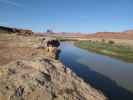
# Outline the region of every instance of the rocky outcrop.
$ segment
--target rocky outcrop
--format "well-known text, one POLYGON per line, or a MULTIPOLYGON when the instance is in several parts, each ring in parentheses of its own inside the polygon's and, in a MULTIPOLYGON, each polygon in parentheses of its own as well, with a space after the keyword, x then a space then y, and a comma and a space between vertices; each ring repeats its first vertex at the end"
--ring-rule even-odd
POLYGON ((53 38, 42 38, 41 41, 41 46, 42 48, 53 47, 59 47, 60 43, 57 39, 53 38))
POLYGON ((11 33, 15 32, 16 28, 11 28, 3 26, 0 26, 0 32, 7 32, 11 33))
POLYGON ((34 34, 33 33, 32 30, 27 30, 21 29, 17 29, 16 32, 18 35, 30 36, 34 34))
POLYGON ((51 56, 57 59, 58 59, 58 54, 59 56, 60 49, 57 48, 60 46, 60 43, 57 39, 53 38, 42 38, 41 40, 41 44, 37 46, 39 47, 36 48, 41 48, 46 50, 51 56))
POLYGON ((0 26, 0 32, 8 33, 12 34, 10 33, 17 33, 19 35, 29 36, 33 35, 33 34, 32 30, 20 29, 8 27, 2 26, 0 26))
MULTIPOLYGON (((6 62, 6 63, 2 64, 0 63, 0 100, 106 100, 106 97, 99 91, 95 89, 91 86, 87 84, 80 78, 68 68, 61 63, 60 61, 55 59, 47 54, 50 53, 45 49, 49 47, 54 48, 58 48, 59 44, 56 40, 39 37, 27 37, 15 35, 9 37, 6 35, 2 40, 0 36, 0 51, 1 57, 4 58, 6 62), (45 47, 41 48, 36 48, 33 46, 40 46, 39 43, 40 44, 45 47), (9 57, 9 61, 6 61, 9 57)), ((0 62, 1 62, 2 59, 0 59, 0 62)))

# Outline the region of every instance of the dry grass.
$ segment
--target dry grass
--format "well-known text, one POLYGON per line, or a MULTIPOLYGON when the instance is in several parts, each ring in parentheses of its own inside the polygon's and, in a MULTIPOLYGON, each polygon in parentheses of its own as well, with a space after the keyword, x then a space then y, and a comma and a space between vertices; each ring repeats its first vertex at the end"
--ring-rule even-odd
POLYGON ((34 37, 33 36, 31 40, 28 36, 29 39, 27 39, 27 37, 20 36, 8 35, 1 35, 0 38, 0 65, 8 64, 10 62, 14 60, 23 59, 29 59, 36 55, 40 55, 40 54, 44 55, 45 54, 44 50, 40 49, 37 49, 33 48, 33 44, 34 45, 39 41, 37 41, 38 39, 34 37))

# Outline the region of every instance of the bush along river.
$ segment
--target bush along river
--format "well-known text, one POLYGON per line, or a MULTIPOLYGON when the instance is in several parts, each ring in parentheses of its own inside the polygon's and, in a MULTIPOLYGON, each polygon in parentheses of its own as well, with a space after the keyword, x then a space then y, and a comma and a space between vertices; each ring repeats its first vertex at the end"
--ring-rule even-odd
POLYGON ((121 60, 116 59, 108 56, 105 56, 101 54, 97 54, 90 51, 84 50, 74 46, 73 42, 62 42, 60 47, 61 51, 59 58, 65 66, 71 68, 73 71, 74 72, 88 83, 89 83, 96 88, 103 92, 109 99, 110 100, 133 100, 133 77, 132 79, 133 71, 133 63, 128 63, 121 60))

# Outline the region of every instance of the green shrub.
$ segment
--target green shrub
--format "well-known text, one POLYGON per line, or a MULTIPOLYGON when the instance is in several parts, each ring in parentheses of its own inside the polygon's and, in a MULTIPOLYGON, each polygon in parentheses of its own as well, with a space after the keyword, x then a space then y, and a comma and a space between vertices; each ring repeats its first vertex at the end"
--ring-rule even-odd
POLYGON ((105 39, 100 40, 104 43, 105 41, 105 39))
POLYGON ((113 40, 109 40, 108 43, 111 44, 115 44, 115 43, 113 40))

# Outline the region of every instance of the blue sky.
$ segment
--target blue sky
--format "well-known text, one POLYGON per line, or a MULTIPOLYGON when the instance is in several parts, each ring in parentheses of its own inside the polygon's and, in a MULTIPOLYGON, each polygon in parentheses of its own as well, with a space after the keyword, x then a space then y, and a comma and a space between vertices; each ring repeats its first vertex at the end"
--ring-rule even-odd
POLYGON ((36 32, 42 32, 49 28, 57 32, 81 32, 85 33, 103 31, 122 31, 130 29, 133 29, 133 0, 0 0, 0 25, 4 25, 9 26, 21 28, 29 28, 36 32))

